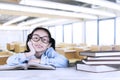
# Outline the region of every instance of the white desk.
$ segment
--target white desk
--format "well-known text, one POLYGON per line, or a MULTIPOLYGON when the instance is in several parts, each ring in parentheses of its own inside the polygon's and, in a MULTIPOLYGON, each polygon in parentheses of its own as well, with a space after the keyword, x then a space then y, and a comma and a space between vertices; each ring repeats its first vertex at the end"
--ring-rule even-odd
POLYGON ((77 71, 74 66, 74 68, 68 67, 70 68, 59 68, 55 70, 22 70, 6 71, 0 71, 0 80, 120 80, 120 71, 111 72, 101 73, 93 73, 81 71, 77 71))

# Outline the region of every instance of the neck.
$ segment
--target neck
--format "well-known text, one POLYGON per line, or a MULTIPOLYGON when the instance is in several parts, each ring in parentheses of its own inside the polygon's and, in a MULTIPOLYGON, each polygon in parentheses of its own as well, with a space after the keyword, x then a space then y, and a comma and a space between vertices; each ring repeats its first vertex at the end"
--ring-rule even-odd
POLYGON ((35 56, 37 57, 35 58, 40 58, 41 56, 44 52, 36 52, 35 56))

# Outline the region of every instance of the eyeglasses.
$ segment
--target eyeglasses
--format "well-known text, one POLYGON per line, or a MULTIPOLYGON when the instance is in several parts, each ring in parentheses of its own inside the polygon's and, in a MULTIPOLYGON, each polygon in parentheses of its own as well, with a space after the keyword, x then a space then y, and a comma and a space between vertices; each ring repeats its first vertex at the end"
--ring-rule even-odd
POLYGON ((45 36, 41 37, 37 34, 33 34, 31 39, 35 42, 37 42, 41 40, 43 43, 48 44, 49 42, 49 40, 48 36, 45 36))

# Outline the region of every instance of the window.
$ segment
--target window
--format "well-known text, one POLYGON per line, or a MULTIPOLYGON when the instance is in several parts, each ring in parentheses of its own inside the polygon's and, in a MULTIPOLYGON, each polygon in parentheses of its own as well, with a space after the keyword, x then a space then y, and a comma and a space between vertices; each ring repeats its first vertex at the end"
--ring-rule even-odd
POLYGON ((101 20, 99 23, 99 44, 102 45, 113 45, 114 43, 114 19, 111 19, 107 20, 101 20))
POLYGON ((84 28, 83 23, 84 22, 80 22, 78 23, 73 23, 73 43, 79 44, 80 43, 84 43, 84 36, 83 38, 84 32, 83 34, 84 31, 83 26, 84 28))
POLYGON ((58 25, 60 26, 56 26, 56 36, 55 40, 56 38, 56 43, 60 43, 63 42, 63 26, 61 25, 62 26, 58 25))
POLYGON ((120 45, 120 17, 116 19, 116 44, 119 45, 120 45))
POLYGON ((87 21, 86 24, 86 44, 89 45, 97 45, 97 21, 87 21))
POLYGON ((67 43, 72 43, 72 25, 70 24, 66 25, 64 25, 64 42, 67 43))
POLYGON ((49 30, 51 34, 52 38, 56 39, 55 38, 56 35, 55 34, 56 30, 55 32, 55 27, 51 26, 53 27, 49 27, 49 30))

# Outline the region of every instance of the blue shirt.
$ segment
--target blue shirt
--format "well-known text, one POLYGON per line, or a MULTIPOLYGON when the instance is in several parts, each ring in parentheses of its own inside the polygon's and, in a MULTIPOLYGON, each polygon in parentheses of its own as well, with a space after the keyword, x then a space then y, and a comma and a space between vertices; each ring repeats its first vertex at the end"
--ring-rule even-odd
MULTIPOLYGON (((56 67, 62 68, 63 67, 67 67, 68 65, 68 59, 62 55, 58 53, 51 47, 49 48, 44 52, 46 53, 43 53, 40 59, 41 64, 52 65, 56 67)), ((7 64, 10 65, 15 65, 22 64, 26 61, 28 61, 33 58, 35 58, 35 56, 26 57, 25 54, 26 53, 18 53, 20 54, 16 54, 11 56, 7 59, 7 64)))

